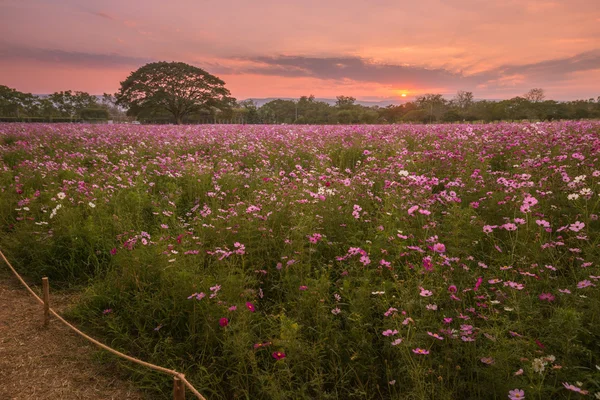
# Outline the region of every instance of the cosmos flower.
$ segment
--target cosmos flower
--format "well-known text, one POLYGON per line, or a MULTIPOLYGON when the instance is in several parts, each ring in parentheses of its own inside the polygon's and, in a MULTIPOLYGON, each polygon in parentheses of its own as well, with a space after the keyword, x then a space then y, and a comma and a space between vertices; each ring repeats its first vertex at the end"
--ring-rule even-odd
POLYGON ((523 390, 519 389, 512 389, 514 390, 510 390, 508 396, 509 400, 518 400, 525 399, 525 393, 523 390))

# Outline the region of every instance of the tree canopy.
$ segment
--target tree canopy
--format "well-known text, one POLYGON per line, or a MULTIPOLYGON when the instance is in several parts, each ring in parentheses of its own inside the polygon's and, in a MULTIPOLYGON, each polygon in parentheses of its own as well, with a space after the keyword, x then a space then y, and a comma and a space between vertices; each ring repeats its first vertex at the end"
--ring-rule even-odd
POLYGON ((143 114, 147 115, 157 113, 165 112, 169 113, 177 124, 182 123, 183 118, 191 114, 212 109, 230 109, 235 102, 222 80, 200 68, 180 62, 156 62, 147 64, 132 73, 125 81, 121 82, 121 86, 115 97, 117 105, 128 107, 128 114, 136 116, 143 114))

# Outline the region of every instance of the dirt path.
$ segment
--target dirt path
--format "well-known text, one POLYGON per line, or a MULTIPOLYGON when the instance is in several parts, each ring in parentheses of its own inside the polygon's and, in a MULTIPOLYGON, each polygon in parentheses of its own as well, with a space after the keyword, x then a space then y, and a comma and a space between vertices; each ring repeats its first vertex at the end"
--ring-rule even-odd
MULTIPOLYGON (((93 354, 97 351, 95 347, 69 330, 55 319, 51 319, 50 326, 46 329, 42 327, 41 307, 13 276, 0 271, 0 400, 57 400, 92 399, 96 400, 111 399, 131 399, 140 400, 144 398, 130 383, 117 378, 115 372, 93 360, 93 354)), ((72 299, 67 295, 51 294, 52 307, 59 312, 67 306, 72 299)))

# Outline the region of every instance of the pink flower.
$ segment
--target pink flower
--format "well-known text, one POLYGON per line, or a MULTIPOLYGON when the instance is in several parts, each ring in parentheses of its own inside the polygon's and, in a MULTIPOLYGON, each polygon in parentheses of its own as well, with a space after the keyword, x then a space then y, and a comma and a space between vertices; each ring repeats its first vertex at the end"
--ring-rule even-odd
POLYGON ((476 282, 474 289, 474 291, 477 291, 482 283, 483 282, 483 278, 481 277, 479 277, 476 282))
POLYGON ((223 317, 224 318, 220 318, 219 323, 219 324, 221 327, 225 327, 228 326, 229 322, 229 320, 227 318, 223 317))
POLYGON ((451 285, 448 287, 448 291, 451 293, 456 293, 457 291, 457 287, 455 285, 451 285))
POLYGON ((510 390, 508 396, 509 400, 518 400, 523 399, 525 398, 525 394, 523 390, 519 389, 510 390))
POLYGON ((246 306, 249 311, 251 312, 255 312, 255 307, 252 303, 248 302, 246 302, 246 306))
POLYGON ((112 313, 113 310, 109 308, 110 309, 107 309, 103 310, 103 315, 108 315, 106 314, 112 313))
POLYGON ((384 316, 388 317, 398 311, 396 308, 390 307, 384 314, 384 316))
POLYGON ((483 232, 487 234, 491 233, 497 226, 485 225, 483 228, 483 232))
POLYGON ((563 382, 563 386, 567 389, 572 391, 575 392, 579 393, 583 395, 587 395, 588 393, 588 391, 582 389, 574 385, 572 385, 566 382, 563 382))
POLYGON ((415 206, 410 207, 408 210, 408 214, 411 215, 416 211, 419 207, 415 205, 415 206))
POLYGON ((489 357, 484 357, 480 359, 481 362, 487 365, 491 365, 495 363, 495 360, 493 358, 489 357))
POLYGON ((286 357, 286 354, 282 352, 278 351, 272 353, 272 357, 276 359, 276 360, 280 360, 286 357))
POLYGON ((585 227, 585 223, 578 221, 576 221, 576 222, 570 225, 569 228, 571 231, 578 232, 585 227))
POLYGON ((117 253, 117 249, 116 248, 112 248, 110 251, 110 252, 111 255, 115 255, 117 253))
POLYGON ((441 243, 437 243, 433 245, 433 251, 439 253, 444 253, 446 250, 445 245, 441 243))
POLYGON ((397 330, 393 330, 389 329, 382 332, 382 335, 387 337, 388 336, 393 336, 399 333, 398 332, 397 330))
POLYGON ((588 280, 583 280, 577 284, 577 288, 581 289, 582 288, 590 287, 591 286, 596 286, 588 280))
POLYGON ((413 349, 412 348, 413 353, 422 355, 426 355, 429 354, 429 351, 425 349, 417 348, 413 349))
POLYGON ((420 288, 420 296, 424 297, 428 297, 433 295, 433 292, 430 291, 423 288, 420 288))
POLYGON ((308 286, 303 285, 299 287, 300 292, 301 291, 304 291, 308 289, 308 286))
POLYGON ((398 338, 391 342, 392 347, 393 346, 396 346, 400 344, 403 340, 402 338, 398 338))
POLYGON ((439 340, 444 340, 444 338, 438 334, 437 333, 433 333, 428 331, 427 334, 432 337, 439 340))

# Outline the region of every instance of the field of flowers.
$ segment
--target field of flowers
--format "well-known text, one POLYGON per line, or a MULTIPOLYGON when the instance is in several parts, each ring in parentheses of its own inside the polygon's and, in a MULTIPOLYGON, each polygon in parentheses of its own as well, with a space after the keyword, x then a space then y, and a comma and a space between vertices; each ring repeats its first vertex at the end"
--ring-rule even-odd
MULTIPOLYGON (((55 282, 81 289, 80 302, 69 314, 78 324, 119 349, 157 364, 181 370, 208 399, 546 399, 600 398, 600 122, 564 122, 528 124, 397 126, 256 126, 0 125, 0 246, 26 276, 37 279, 46 274, 55 282)), ((168 397, 169 378, 127 366, 140 385, 168 397)))

